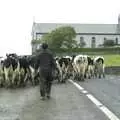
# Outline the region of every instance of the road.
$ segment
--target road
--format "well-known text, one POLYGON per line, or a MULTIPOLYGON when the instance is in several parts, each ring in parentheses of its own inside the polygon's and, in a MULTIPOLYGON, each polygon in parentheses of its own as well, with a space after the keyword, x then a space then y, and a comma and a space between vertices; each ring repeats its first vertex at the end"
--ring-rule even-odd
POLYGON ((110 75, 108 76, 104 79, 94 79, 88 80, 85 82, 83 83, 82 81, 81 83, 79 82, 80 85, 87 90, 100 101, 112 111, 116 115, 120 118, 120 76, 112 76, 110 75))
MULTIPOLYGON (((51 93, 52 98, 49 100, 41 101, 40 99, 39 90, 39 86, 33 87, 29 87, 22 89, 10 90, 0 89, 0 120, 109 120, 109 117, 102 112, 94 103, 73 84, 70 82, 68 80, 66 84, 58 84, 54 83, 52 87, 52 95, 51 93)), ((104 79, 91 79, 87 80, 84 82, 76 82, 91 94, 98 100, 103 104, 110 110, 120 119, 120 76, 108 76, 104 79)))

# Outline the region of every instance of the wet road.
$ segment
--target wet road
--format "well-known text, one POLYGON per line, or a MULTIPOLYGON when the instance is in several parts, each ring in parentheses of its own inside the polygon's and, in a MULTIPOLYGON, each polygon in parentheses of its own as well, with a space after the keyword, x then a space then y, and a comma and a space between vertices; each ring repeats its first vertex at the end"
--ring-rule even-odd
POLYGON ((120 76, 109 76, 111 75, 108 76, 104 79, 96 79, 86 80, 86 82, 79 82, 79 84, 87 90, 100 101, 106 106, 116 115, 120 118, 120 76))
MULTIPOLYGON (((10 90, 0 89, 0 120, 109 120, 107 116, 101 111, 99 110, 95 104, 94 104, 83 94, 72 84, 72 83, 68 82, 65 84, 53 84, 52 89, 52 98, 49 100, 41 101, 40 99, 39 90, 39 86, 32 88, 34 87, 23 88, 25 89, 10 90)), ((93 79, 87 80, 84 82, 78 82, 78 85, 79 84, 87 90, 105 105, 118 116, 120 117, 120 86, 120 77, 112 76, 107 76, 106 79, 93 79)))

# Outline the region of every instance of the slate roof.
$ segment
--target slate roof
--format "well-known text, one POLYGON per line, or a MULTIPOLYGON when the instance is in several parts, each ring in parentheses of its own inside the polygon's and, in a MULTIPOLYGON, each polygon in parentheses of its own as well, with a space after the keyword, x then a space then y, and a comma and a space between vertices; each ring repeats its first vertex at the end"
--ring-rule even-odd
POLYGON ((63 26, 69 26, 74 27, 74 28, 77 34, 78 33, 104 33, 109 34, 113 33, 111 34, 117 33, 118 24, 76 24, 70 23, 72 24, 68 23, 33 23, 32 30, 32 34, 33 32, 36 33, 48 33, 52 31, 53 29, 63 26))

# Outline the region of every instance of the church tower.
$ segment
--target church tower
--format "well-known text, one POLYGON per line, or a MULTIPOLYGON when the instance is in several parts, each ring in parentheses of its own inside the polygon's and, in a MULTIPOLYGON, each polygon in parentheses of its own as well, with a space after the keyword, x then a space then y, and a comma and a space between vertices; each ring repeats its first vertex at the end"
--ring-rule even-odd
POLYGON ((120 13, 118 16, 118 24, 120 24, 120 13))
POLYGON ((118 16, 118 20, 117 29, 117 33, 120 33, 120 13, 118 16))

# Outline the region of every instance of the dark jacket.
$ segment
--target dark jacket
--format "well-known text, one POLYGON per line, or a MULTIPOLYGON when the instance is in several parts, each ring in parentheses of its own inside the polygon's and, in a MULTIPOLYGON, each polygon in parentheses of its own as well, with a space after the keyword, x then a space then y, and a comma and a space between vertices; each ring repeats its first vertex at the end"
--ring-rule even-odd
POLYGON ((41 70, 51 70, 55 68, 56 67, 55 60, 51 52, 47 49, 48 50, 40 50, 42 51, 38 54, 36 64, 36 68, 39 68, 39 66, 41 70))

